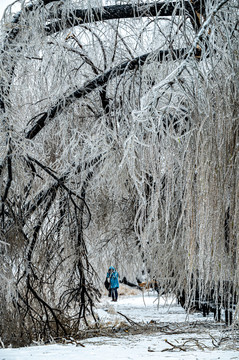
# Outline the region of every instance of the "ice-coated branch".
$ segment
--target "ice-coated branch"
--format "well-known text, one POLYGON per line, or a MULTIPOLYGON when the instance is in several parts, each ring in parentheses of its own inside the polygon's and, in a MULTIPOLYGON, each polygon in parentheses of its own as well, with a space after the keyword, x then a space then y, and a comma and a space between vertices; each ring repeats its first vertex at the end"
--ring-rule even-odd
MULTIPOLYGON (((161 50, 139 56, 132 60, 126 61, 120 64, 98 76, 92 80, 88 82, 82 87, 78 89, 69 95, 57 101, 58 102, 47 111, 42 114, 31 119, 30 122, 36 118, 39 117, 35 124, 31 129, 27 131, 26 135, 26 139, 32 139, 45 127, 46 123, 53 119, 57 116, 60 115, 63 110, 67 108, 78 99, 82 98, 93 91, 102 87, 107 84, 110 80, 127 72, 133 70, 138 69, 142 66, 147 62, 158 62, 174 60, 179 59, 183 59, 188 57, 188 52, 186 48, 183 49, 161 50)), ((193 55, 194 56, 200 58, 201 50, 196 47, 193 55)), ((190 54, 194 52, 192 50, 190 54)))
MULTIPOLYGON (((89 215, 89 223, 90 221, 91 215, 90 210, 87 204, 86 203, 85 199, 77 194, 68 187, 67 187, 65 183, 67 179, 67 178, 70 174, 70 172, 68 172, 64 175, 60 177, 59 177, 48 167, 44 165, 39 161, 29 156, 28 155, 28 160, 35 163, 55 180, 56 180, 56 182, 51 188, 50 192, 51 192, 59 187, 61 187, 67 192, 75 206, 79 211, 79 208, 75 203, 73 200, 73 196, 80 200, 84 203, 84 208, 85 206, 89 215)), ((48 188, 47 194, 49 194, 49 190, 48 188)), ((97 157, 97 161, 98 163, 98 159, 97 157)))
POLYGON ((182 4, 175 1, 171 2, 161 2, 132 4, 128 4, 105 6, 101 8, 94 8, 89 11, 88 9, 77 9, 73 10, 66 15, 60 9, 56 15, 59 19, 45 26, 45 32, 49 35, 60 31, 64 28, 69 28, 87 23, 111 20, 124 19, 147 17, 153 17, 157 16, 162 17, 168 17, 174 15, 176 16, 182 13, 182 9, 194 17, 196 12, 200 12, 205 9, 200 0, 192 2, 184 0, 182 4))
MULTIPOLYGON (((6 105, 0 135, 0 151, 4 160, 0 163, 1 218, 0 247, 1 259, 7 274, 13 274, 12 279, 17 307, 12 306, 7 293, 2 292, 1 304, 6 306, 7 312, 2 306, 0 315, 7 327, 8 319, 18 319, 19 330, 15 337, 21 342, 22 335, 47 340, 57 327, 60 336, 79 328, 79 322, 83 317, 87 322, 87 311, 92 309, 100 284, 90 264, 94 264, 99 276, 103 280, 108 265, 113 258, 123 279, 125 275, 131 284, 136 279, 158 280, 159 294, 170 292, 176 295, 181 305, 188 309, 194 300, 199 304, 210 296, 218 307, 230 311, 229 298, 238 293, 238 235, 239 231, 238 210, 238 58, 237 16, 234 12, 236 0, 196 1, 164 1, 138 5, 136 1, 129 1, 113 6, 115 0, 109 0, 106 7, 94 8, 93 1, 61 1, 35 1, 24 9, 28 1, 21 1, 22 10, 14 19, 15 23, 3 24, 3 47, 1 67, 1 98, 6 105), (59 326, 57 318, 62 322, 63 328, 59 326)), ((4 19, 9 19, 11 14, 8 10, 4 19)), ((95 0, 94 4, 107 2, 95 0)), ((2 334, 6 340, 9 334, 2 334)))
MULTIPOLYGON (((45 33, 48 35, 61 31, 65 29, 93 22, 111 20, 130 18, 155 17, 176 16, 181 14, 182 10, 189 14, 191 21, 196 23, 199 20, 197 14, 204 13, 204 2, 197 0, 193 2, 184 1, 182 6, 175 2, 169 2, 166 4, 163 2, 158 2, 151 4, 146 4, 142 3, 137 5, 133 4, 113 5, 100 8, 86 9, 77 9, 70 11, 65 16, 65 11, 59 10, 55 16, 59 19, 45 26, 45 33)), ((13 27, 10 31, 7 31, 3 44, 2 54, 7 51, 23 28, 20 22, 23 11, 20 11, 16 14, 15 14, 11 23, 13 27)), ((16 62, 16 60, 12 62, 10 68, 8 65, 9 78, 6 82, 2 80, 2 87, 0 99, 0 108, 5 109, 5 99, 8 95, 9 90, 12 82, 12 77, 14 73, 16 62)), ((45 6, 53 2, 58 2, 57 0, 43 0, 38 3, 33 4, 29 4, 24 8, 24 12, 27 14, 32 12, 42 6, 45 6)), ((17 47, 16 52, 21 52, 21 47, 17 47)), ((58 6, 62 5, 60 1, 58 6)))

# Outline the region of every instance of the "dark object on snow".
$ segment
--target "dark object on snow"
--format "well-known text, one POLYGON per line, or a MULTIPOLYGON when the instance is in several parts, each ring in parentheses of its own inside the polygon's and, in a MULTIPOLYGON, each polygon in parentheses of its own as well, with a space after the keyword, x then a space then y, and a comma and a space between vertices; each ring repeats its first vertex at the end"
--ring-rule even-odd
POLYGON ((119 282, 121 283, 131 287, 136 288, 142 290, 142 289, 139 285, 132 283, 128 281, 127 281, 126 277, 122 277, 124 278, 119 282))
POLYGON ((138 279, 136 279, 140 288, 143 290, 151 290, 149 289, 155 290, 159 295, 159 290, 160 292, 161 296, 164 292, 160 289, 158 281, 153 277, 153 279, 148 281, 143 281, 143 282, 138 279))

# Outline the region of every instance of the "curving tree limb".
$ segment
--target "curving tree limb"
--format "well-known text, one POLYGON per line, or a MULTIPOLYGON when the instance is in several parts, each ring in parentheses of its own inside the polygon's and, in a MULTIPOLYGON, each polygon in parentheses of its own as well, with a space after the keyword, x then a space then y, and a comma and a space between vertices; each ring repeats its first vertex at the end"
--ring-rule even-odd
MULTIPOLYGON (((89 81, 83 85, 83 86, 64 98, 58 100, 56 104, 51 107, 48 111, 43 113, 39 115, 39 118, 31 129, 26 132, 26 139, 32 140, 45 126, 49 121, 53 120, 56 116, 60 115, 62 111, 71 105, 75 100, 83 97, 95 90, 102 87, 107 84, 110 80, 127 72, 137 69, 148 61, 151 62, 153 61, 160 62, 169 60, 184 59, 188 56, 188 49, 184 48, 185 49, 161 50, 145 54, 128 61, 125 61, 120 64, 89 81)), ((200 59, 201 50, 196 47, 193 56, 200 59)), ((32 122, 37 116, 36 116, 28 122, 32 122)))

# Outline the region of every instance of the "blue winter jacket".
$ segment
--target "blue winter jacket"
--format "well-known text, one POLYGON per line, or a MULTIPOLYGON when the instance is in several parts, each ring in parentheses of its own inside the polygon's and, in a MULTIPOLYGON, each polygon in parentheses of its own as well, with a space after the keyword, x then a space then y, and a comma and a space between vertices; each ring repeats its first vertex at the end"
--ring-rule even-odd
POLYGON ((109 269, 110 271, 112 268, 113 272, 111 274, 108 270, 107 274, 107 278, 110 278, 110 287, 111 289, 118 288, 119 288, 119 279, 118 281, 119 276, 117 271, 116 271, 114 267, 111 266, 109 269))

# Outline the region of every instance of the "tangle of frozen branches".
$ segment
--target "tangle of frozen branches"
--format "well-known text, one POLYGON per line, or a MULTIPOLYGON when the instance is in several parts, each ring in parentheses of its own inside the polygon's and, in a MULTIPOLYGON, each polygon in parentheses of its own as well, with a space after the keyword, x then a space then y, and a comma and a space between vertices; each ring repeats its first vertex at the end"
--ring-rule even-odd
POLYGON ((156 276, 164 290, 185 296, 185 303, 189 304, 197 298, 199 302, 211 295, 223 306, 232 304, 238 290, 238 177, 238 92, 239 88, 238 47, 238 9, 236 0, 218 1, 153 1, 118 3, 114 1, 43 1, 18 1, 7 9, 1 22, 0 101, 1 116, 0 139, 1 236, 0 243, 4 276, 0 279, 7 290, 3 297, 11 299, 1 311, 17 313, 20 325, 33 330, 27 341, 36 335, 65 334, 78 330, 82 319, 87 322, 98 294, 96 268, 101 276, 111 261, 131 278, 143 270, 150 278, 156 276), (5 279, 11 280, 10 290, 5 279))

